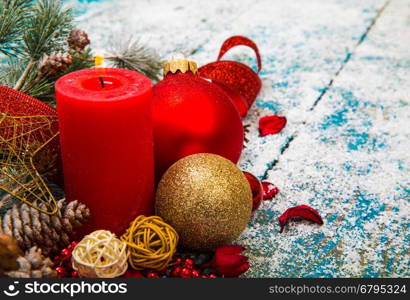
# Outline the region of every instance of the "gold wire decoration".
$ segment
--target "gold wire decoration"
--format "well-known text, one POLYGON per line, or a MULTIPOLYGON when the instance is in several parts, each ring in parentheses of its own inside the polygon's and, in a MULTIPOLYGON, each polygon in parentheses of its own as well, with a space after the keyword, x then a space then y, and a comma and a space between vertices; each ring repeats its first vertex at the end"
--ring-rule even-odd
POLYGON ((138 216, 131 224, 124 235, 120 239, 128 245, 129 255, 129 263, 135 270, 150 269, 154 269, 159 270, 163 269, 169 265, 175 253, 179 237, 177 232, 168 224, 163 221, 161 217, 155 216, 146 217, 144 216, 138 216))
POLYGON ((57 202, 46 183, 44 178, 50 178, 57 175, 57 164, 59 152, 58 134, 59 136, 57 115, 54 109, 42 103, 36 99, 7 87, 0 86, 0 189, 40 211, 50 215, 55 214, 58 210, 57 202))

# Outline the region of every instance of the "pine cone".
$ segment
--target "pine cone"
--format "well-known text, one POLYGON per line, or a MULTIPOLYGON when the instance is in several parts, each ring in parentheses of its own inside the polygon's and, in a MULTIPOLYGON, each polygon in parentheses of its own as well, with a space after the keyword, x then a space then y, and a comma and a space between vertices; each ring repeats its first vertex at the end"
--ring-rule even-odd
POLYGON ((0 234, 0 277, 4 276, 4 272, 17 269, 19 266, 17 262, 17 258, 23 253, 17 244, 16 240, 12 237, 10 235, 0 234))
POLYGON ((90 41, 86 32, 82 30, 78 29, 75 29, 70 32, 68 39, 68 42, 69 48, 74 50, 78 52, 81 52, 89 43, 90 45, 90 41))
POLYGON ((66 53, 56 52, 58 53, 54 52, 49 55, 44 55, 44 56, 41 63, 40 64, 40 75, 43 76, 51 76, 49 77, 55 76, 62 73, 67 70, 72 63, 72 57, 70 54, 66 53))
POLYGON ((12 271, 6 273, 7 276, 15 278, 49 278, 56 277, 57 273, 53 268, 53 262, 48 257, 44 257, 40 248, 34 246, 27 251, 24 256, 20 256, 16 259, 19 264, 19 269, 12 271))
POLYGON ((9 194, 0 190, 0 216, 4 215, 14 204, 16 204, 19 200, 15 198, 9 194))
POLYGON ((49 215, 42 213, 26 204, 15 205, 2 217, 0 217, 0 233, 12 235, 16 240, 18 244, 24 251, 34 246, 38 246, 42 250, 43 254, 48 256, 52 252, 54 253, 66 247, 70 242, 69 235, 87 221, 90 215, 90 211, 84 204, 80 204, 77 200, 68 203, 63 199, 57 202, 60 211, 54 215, 49 215))

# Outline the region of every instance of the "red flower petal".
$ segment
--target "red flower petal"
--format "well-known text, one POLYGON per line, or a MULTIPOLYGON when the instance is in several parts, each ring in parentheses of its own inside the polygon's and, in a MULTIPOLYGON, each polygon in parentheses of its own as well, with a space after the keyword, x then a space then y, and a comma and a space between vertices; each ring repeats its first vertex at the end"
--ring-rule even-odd
POLYGON ((279 133, 285 126, 287 122, 287 121, 286 117, 273 115, 272 116, 268 116, 262 117, 259 121, 259 128, 260 136, 266 136, 266 135, 279 133))
POLYGON ((216 249, 214 257, 210 265, 217 271, 217 273, 226 277, 237 277, 244 272, 249 268, 248 257, 239 254, 246 249, 242 246, 236 245, 228 245, 226 246, 221 246, 216 249))
POLYGON ((265 200, 269 200, 273 198, 279 193, 279 189, 273 184, 269 182, 262 182, 263 194, 263 199, 265 200))
POLYGON ((293 207, 292 207, 286 210, 278 219, 281 227, 280 232, 283 232, 283 230, 286 225, 289 221, 291 219, 295 218, 299 218, 307 220, 309 220, 322 226, 323 222, 323 221, 320 215, 316 210, 309 206, 305 205, 301 205, 293 207))
POLYGON ((216 249, 215 254, 215 255, 232 254, 238 254, 246 250, 246 248, 240 245, 223 245, 225 246, 220 246, 216 249))

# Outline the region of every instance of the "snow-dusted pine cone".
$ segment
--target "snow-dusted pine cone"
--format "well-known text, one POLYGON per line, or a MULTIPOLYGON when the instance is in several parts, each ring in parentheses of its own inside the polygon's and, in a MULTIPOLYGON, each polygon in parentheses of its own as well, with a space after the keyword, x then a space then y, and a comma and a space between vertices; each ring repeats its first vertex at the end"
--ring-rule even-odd
POLYGON ((33 247, 26 251, 25 256, 19 256, 17 259, 19 266, 19 269, 4 273, 8 276, 15 278, 49 278, 56 277, 57 273, 53 268, 53 264, 50 258, 43 256, 41 249, 37 247, 33 247))
POLYGON ((80 29, 75 29, 70 32, 68 39, 68 42, 69 48, 74 50, 78 52, 82 51, 89 43, 90 45, 90 41, 86 32, 80 29))
POLYGON ((51 76, 49 77, 55 76, 62 73, 67 70, 72 63, 72 57, 70 54, 66 53, 56 52, 58 53, 54 52, 49 55, 44 55, 44 56, 40 64, 40 74, 43 76, 51 76))
POLYGON ((33 246, 37 246, 42 249, 43 254, 48 256, 51 252, 56 252, 66 247, 70 242, 70 234, 89 220, 90 213, 89 209, 83 204, 77 201, 67 202, 63 199, 57 202, 60 211, 51 216, 40 212, 27 204, 15 205, 10 209, 7 212, 4 216, 0 217, 0 233, 4 233, 13 236, 16 240, 21 249, 26 250, 33 246))

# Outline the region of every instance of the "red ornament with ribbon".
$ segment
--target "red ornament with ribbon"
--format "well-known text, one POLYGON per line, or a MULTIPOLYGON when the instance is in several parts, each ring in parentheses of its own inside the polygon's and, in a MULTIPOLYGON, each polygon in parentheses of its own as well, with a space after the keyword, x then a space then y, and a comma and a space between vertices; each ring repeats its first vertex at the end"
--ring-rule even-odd
POLYGON ((242 36, 232 36, 225 41, 221 48, 216 62, 209 63, 199 68, 199 73, 201 77, 209 79, 215 84, 222 88, 230 97, 240 113, 241 117, 245 117, 249 109, 254 102, 261 88, 262 84, 261 80, 258 74, 262 67, 261 59, 257 45, 253 41, 246 37, 242 36), (227 60, 220 60, 232 47, 241 46, 247 46, 254 50, 257 60, 258 68, 257 72, 253 71, 250 67, 240 62, 227 60))

